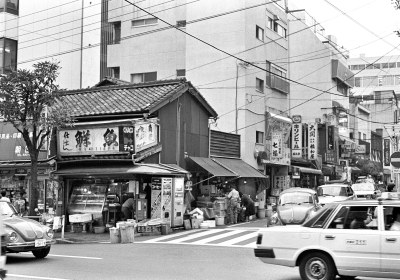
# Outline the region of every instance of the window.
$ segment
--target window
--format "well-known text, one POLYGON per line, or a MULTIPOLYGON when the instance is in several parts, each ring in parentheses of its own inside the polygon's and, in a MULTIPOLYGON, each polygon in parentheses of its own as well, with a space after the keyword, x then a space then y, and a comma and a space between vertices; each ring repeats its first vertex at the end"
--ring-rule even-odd
POLYGON ((374 63, 374 68, 377 69, 381 69, 381 64, 379 63, 375 64, 374 63))
POLYGON ((359 77, 355 77, 355 87, 361 87, 361 78, 359 77))
POLYGON ((113 78, 119 79, 120 77, 120 67, 111 67, 111 74, 113 78))
POLYGON ((396 68, 396 63, 395 62, 393 63, 389 63, 388 66, 390 68, 396 68))
POLYGON ((264 132, 258 131, 256 131, 256 143, 260 144, 264 144, 264 132))
POLYGON ((11 39, 5 38, 0 38, 0 73, 6 73, 17 70, 17 41, 11 39))
POLYGON ((287 36, 287 32, 286 28, 281 25, 278 23, 279 19, 277 16, 276 19, 274 19, 270 17, 268 17, 267 20, 267 27, 272 30, 274 31, 282 37, 286 38, 287 36))
POLYGON ((394 230, 399 231, 400 229, 400 207, 398 207, 384 206, 384 213, 385 219, 384 221, 386 230, 394 230))
POLYGON ((186 20, 180 20, 182 21, 177 21, 177 25, 176 23, 177 27, 186 27, 186 20))
POLYGON ((256 90, 262 92, 264 92, 264 80, 257 78, 256 79, 256 90))
POLYGON ((361 136, 361 132, 358 132, 358 139, 362 139, 361 136))
POLYGON ((185 74, 186 70, 184 69, 177 69, 176 72, 176 76, 179 77, 185 77, 186 73, 185 74))
POLYGON ((133 20, 132 23, 132 27, 139 27, 149 25, 153 25, 158 23, 158 19, 156 18, 146 18, 148 19, 143 19, 133 20))
POLYGON ((0 0, 0 12, 4 12, 17 15, 19 14, 19 0, 0 0))
POLYGON ((131 82, 134 83, 139 83, 153 81, 157 80, 157 72, 148 72, 146 73, 141 73, 131 74, 131 82))
POLYGON ((382 68, 384 69, 389 68, 389 64, 387 63, 382 63, 382 68))
POLYGON ((343 206, 338 212, 334 218, 329 226, 330 229, 346 229, 363 230, 378 229, 378 215, 377 210, 378 210, 376 206, 343 206))
POLYGON ((400 68, 400 62, 397 62, 397 68, 400 68))
POLYGON ((348 88, 348 86, 344 83, 338 80, 337 81, 337 91, 344 95, 345 96, 347 96, 348 88))
POLYGON ((366 135, 367 134, 363 133, 363 140, 366 140, 366 135))
POLYGON ((256 25, 256 38, 264 42, 264 29, 256 25))
POLYGON ((113 43, 115 44, 119 44, 121 39, 121 22, 120 21, 112 23, 113 29, 113 43))

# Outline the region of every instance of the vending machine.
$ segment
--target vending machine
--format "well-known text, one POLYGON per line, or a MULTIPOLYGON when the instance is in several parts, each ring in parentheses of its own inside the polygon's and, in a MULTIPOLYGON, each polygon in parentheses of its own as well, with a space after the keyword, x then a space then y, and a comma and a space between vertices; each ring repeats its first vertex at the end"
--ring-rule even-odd
POLYGON ((182 177, 175 178, 169 177, 165 177, 161 178, 153 178, 152 182, 151 205, 151 219, 155 219, 159 218, 173 227, 183 226, 184 197, 184 178, 182 177))

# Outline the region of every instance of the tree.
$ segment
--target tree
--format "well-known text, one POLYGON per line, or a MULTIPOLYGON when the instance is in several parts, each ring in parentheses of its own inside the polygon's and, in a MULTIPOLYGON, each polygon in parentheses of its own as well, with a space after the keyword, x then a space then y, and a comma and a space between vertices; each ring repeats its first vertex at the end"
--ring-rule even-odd
POLYGON ((72 119, 66 108, 58 97, 59 93, 59 86, 55 84, 56 79, 60 68, 58 63, 45 61, 34 64, 32 70, 20 69, 9 74, 3 75, 0 79, 0 116, 4 122, 11 123, 14 127, 22 136, 29 152, 31 163, 31 182, 29 186, 29 204, 30 206, 29 215, 34 215, 34 209, 37 205, 37 177, 39 152, 44 146, 54 128, 66 126, 72 123, 72 119))

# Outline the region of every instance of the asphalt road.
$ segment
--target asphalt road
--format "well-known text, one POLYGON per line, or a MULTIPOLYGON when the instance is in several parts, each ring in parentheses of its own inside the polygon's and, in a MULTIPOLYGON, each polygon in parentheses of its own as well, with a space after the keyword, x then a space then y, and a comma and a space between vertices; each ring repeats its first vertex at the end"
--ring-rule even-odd
POLYGON ((129 244, 57 244, 53 246, 49 256, 42 260, 37 260, 30 254, 9 254, 6 267, 8 271, 6 279, 143 279, 184 280, 193 279, 227 279, 234 280, 253 279, 296 280, 300 279, 297 269, 266 265, 254 257, 253 248, 239 248, 199 246, 176 244, 157 244, 133 243, 129 244))

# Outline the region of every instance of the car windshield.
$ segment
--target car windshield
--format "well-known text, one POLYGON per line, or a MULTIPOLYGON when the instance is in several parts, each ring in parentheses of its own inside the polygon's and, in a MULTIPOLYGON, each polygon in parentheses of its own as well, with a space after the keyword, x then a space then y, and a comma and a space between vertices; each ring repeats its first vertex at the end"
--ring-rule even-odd
POLYGON ((308 193, 302 192, 294 192, 292 193, 288 193, 282 194, 280 198, 279 205, 296 204, 309 203, 313 203, 312 195, 308 193))
POLYGON ((335 186, 331 185, 329 186, 322 186, 318 188, 318 195, 321 196, 346 196, 346 187, 340 186, 335 186))
POLYGON ((12 216, 17 214, 13 206, 8 202, 4 201, 0 201, 0 213, 3 215, 12 216))
POLYGON ((353 191, 374 191, 375 189, 374 185, 370 183, 362 183, 358 184, 353 184, 352 187, 353 191))

